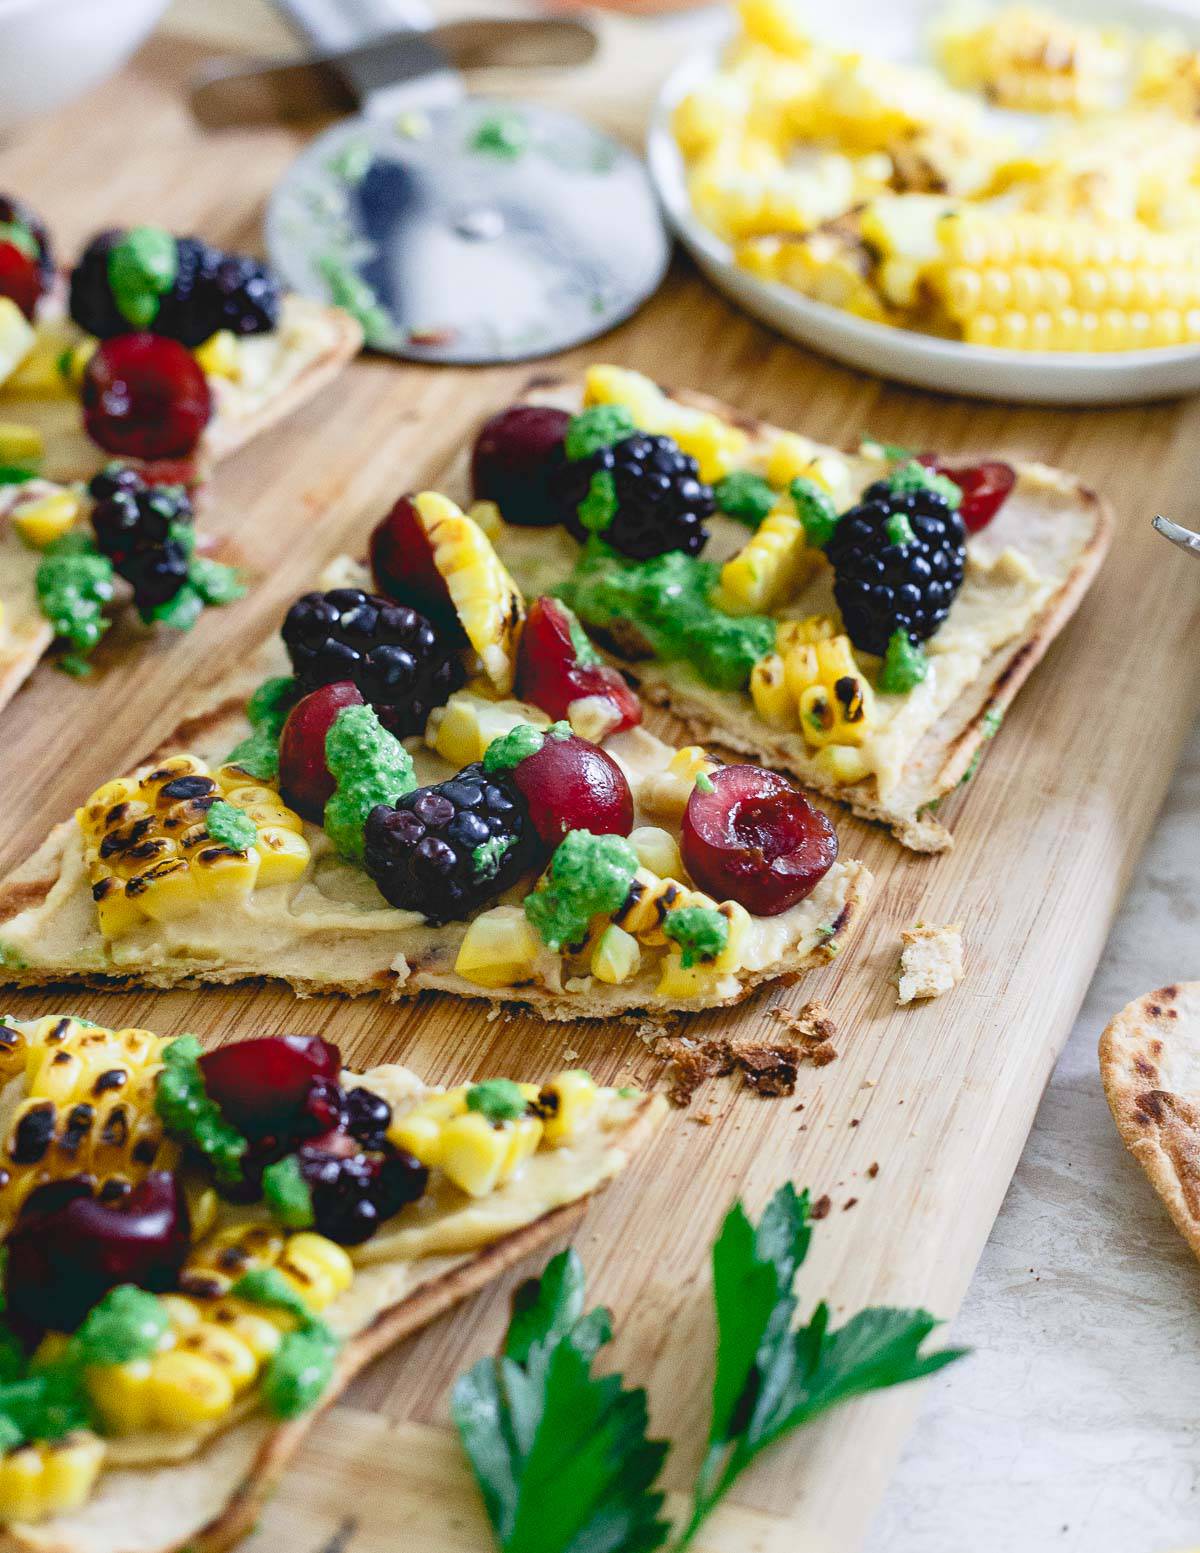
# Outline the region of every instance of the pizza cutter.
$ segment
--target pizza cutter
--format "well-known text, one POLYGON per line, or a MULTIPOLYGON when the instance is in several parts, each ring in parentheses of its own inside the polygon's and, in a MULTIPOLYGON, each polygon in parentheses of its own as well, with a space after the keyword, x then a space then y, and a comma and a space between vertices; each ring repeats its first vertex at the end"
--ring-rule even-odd
MULTIPOLYGON (((669 243, 646 168, 624 145, 579 117, 549 107, 467 95, 446 43, 453 27, 397 33, 393 11, 388 42, 408 45, 403 66, 380 68, 377 38, 346 50, 344 11, 325 0, 285 0, 318 50, 337 53, 338 73, 360 101, 359 114, 328 129, 307 146, 275 189, 266 212, 266 239, 271 260, 288 287, 345 305, 362 319, 370 347, 406 359, 442 363, 502 363, 559 352, 601 334, 632 314, 659 286, 668 263, 669 243)), ((510 25, 546 28, 580 23, 530 22, 510 25)), ((369 10, 378 0, 355 0, 369 10)))

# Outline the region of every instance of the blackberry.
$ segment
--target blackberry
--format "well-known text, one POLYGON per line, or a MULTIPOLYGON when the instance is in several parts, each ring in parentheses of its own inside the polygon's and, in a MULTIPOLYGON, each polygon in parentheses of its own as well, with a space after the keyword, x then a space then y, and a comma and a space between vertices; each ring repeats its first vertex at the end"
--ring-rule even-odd
POLYGON ((703 522, 716 510, 712 489, 699 480, 698 464, 669 437, 638 432, 581 459, 569 460, 557 448, 551 456, 550 492, 561 521, 580 540, 586 539, 589 527, 581 521, 578 507, 588 499, 594 477, 605 472, 611 477, 616 502, 610 523, 600 531, 604 540, 629 558, 646 559, 675 549, 694 556, 702 550, 709 536, 703 522))
POLYGON ((52 246, 46 226, 34 210, 19 197, 0 194, 0 225, 15 225, 23 227, 33 238, 38 250, 37 265, 44 286, 48 286, 54 275, 54 262, 52 246))
POLYGON ((926 640, 941 626, 963 581, 965 562, 965 529, 961 518, 938 493, 925 489, 897 492, 884 480, 867 488, 860 503, 841 518, 824 550, 834 569, 834 594, 850 641, 861 651, 883 656, 894 633, 903 630, 913 644, 926 640))
POLYGON ((409 1154, 389 1147, 382 1151, 363 1152, 355 1149, 345 1134, 335 1134, 330 1138, 302 1146, 297 1153, 301 1176, 310 1189, 315 1232, 344 1245, 358 1245, 369 1239, 383 1222, 424 1193, 429 1171, 409 1154))
MULTIPOLYGON (((240 336, 271 331, 278 322, 281 294, 279 282, 271 270, 256 259, 226 252, 190 235, 176 240, 177 272, 171 290, 162 297, 151 330, 193 349, 219 330, 228 329, 240 336)), ((102 232, 89 243, 72 274, 70 286, 70 314, 87 331, 103 339, 129 332, 133 327, 116 306, 109 283, 109 254, 126 234, 116 229, 102 232)))
POLYGON ((346 1092, 345 1099, 346 1117, 345 1122, 346 1130, 365 1147, 378 1149, 383 1147, 392 1116, 391 1106, 384 1098, 363 1087, 355 1087, 346 1092))
POLYGON ((407 607, 354 588, 304 594, 289 610, 281 632, 297 678, 306 692, 338 681, 352 681, 389 731, 400 738, 423 731, 431 708, 444 704, 464 679, 461 660, 424 616, 407 607))
POLYGON ((191 557, 190 528, 193 514, 189 497, 184 486, 148 485, 131 466, 111 465, 92 479, 88 489, 95 502, 91 519, 99 550, 112 560, 115 570, 133 587, 135 607, 145 613, 172 600, 187 581, 191 557))
POLYGON ((545 862, 548 849, 538 836, 523 796, 503 775, 488 773, 476 762, 446 781, 405 794, 394 806, 378 805, 367 818, 364 836, 366 869, 390 905, 420 912, 432 925, 458 920, 500 895, 524 874, 545 862))

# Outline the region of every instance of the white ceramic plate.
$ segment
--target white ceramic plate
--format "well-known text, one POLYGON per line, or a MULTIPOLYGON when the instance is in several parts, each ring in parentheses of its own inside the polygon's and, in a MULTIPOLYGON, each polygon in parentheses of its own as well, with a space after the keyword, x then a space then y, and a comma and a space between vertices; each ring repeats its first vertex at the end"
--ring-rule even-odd
MULTIPOLYGON (((1009 402, 1083 405, 1127 402, 1176 396, 1200 389, 1200 345, 1125 352, 1087 353, 1019 352, 965 344, 865 320, 806 297, 781 284, 760 279, 735 265, 729 246, 696 219, 687 196, 684 164, 670 129, 671 114, 679 100, 717 70, 718 51, 708 50, 684 60, 665 82, 654 111, 647 148, 650 171, 671 226, 704 273, 720 291, 757 318, 790 337, 852 367, 927 389, 1009 402)), ((822 30, 822 41, 866 48, 893 58, 915 60, 923 57, 921 18, 910 9, 841 0, 835 34, 822 30)), ((1046 0, 1055 11, 1093 21, 1123 24, 1140 33, 1173 28, 1200 45, 1200 21, 1196 15, 1131 0, 1046 0)))

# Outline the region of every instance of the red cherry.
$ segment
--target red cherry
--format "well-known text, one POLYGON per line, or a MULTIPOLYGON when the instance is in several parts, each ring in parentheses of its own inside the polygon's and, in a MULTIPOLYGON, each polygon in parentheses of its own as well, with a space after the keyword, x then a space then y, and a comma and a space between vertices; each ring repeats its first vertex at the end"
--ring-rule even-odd
POLYGON ((968 532, 979 532, 993 519, 1015 485, 1016 473, 1012 466, 1001 461, 983 461, 976 465, 955 468, 943 463, 933 454, 922 454, 918 462, 951 479, 964 492, 959 511, 968 532))
POLYGON ((291 710, 281 732, 279 747, 279 777, 281 794, 286 804, 312 823, 321 824, 326 805, 336 786, 326 764, 324 741, 340 709, 364 704, 362 695, 352 681, 340 681, 323 686, 303 697, 291 710))
POLYGON ((310 1093, 317 1083, 337 1081, 342 1066, 338 1048, 316 1036, 260 1037, 234 1043, 204 1054, 199 1064, 208 1095, 217 1103, 226 1119, 250 1139, 281 1134, 298 1125, 306 1135, 313 1129, 307 1108, 310 1093))
POLYGON ((694 787, 685 812, 682 829, 682 858, 694 882, 717 899, 733 899, 755 916, 777 915, 808 896, 833 864, 838 854, 837 838, 830 820, 779 774, 751 765, 729 765, 712 773, 711 792, 694 787))
POLYGON ((552 455, 563 442, 571 417, 567 412, 546 406, 515 405, 493 416, 482 427, 475 442, 472 459, 472 484, 475 498, 495 501, 507 523, 525 526, 550 526, 559 521, 549 496, 548 485, 552 455))
POLYGON ((532 702, 555 719, 569 718, 570 704, 586 697, 599 697, 611 704, 611 721, 602 736, 636 725, 642 720, 642 704, 618 670, 596 658, 595 662, 581 662, 571 631, 573 616, 561 602, 549 597, 540 597, 531 604, 522 634, 516 668, 516 690, 519 697, 532 702))
POLYGON ((571 829, 582 829, 597 834, 628 835, 633 827, 634 813, 632 793, 624 773, 610 755, 596 745, 574 735, 563 738, 547 735, 538 751, 522 760, 512 771, 512 780, 527 800, 533 824, 542 840, 553 849, 571 829))
POLYGON ((85 427, 90 437, 106 450, 123 456, 151 460, 183 458, 195 449, 212 413, 211 393, 205 375, 189 351, 176 340, 145 333, 116 336, 100 343, 85 368, 82 390, 85 427))
POLYGON ((37 261, 12 242, 0 241, 0 296, 10 298, 29 321, 33 319, 38 301, 43 289, 42 277, 37 261))
POLYGON ((450 641, 464 645, 466 637, 443 577, 435 564, 433 549, 412 496, 401 497, 373 531, 370 543, 370 560, 377 588, 380 593, 421 613, 450 641))
POLYGON ((190 1228, 186 1200, 172 1174, 155 1171, 118 1202, 104 1202, 92 1195, 90 1183, 81 1177, 51 1183, 32 1192, 7 1243, 6 1289, 8 1309, 20 1322, 36 1329, 74 1330, 90 1309, 111 1289, 127 1282, 157 1293, 172 1289, 190 1247, 190 1228))

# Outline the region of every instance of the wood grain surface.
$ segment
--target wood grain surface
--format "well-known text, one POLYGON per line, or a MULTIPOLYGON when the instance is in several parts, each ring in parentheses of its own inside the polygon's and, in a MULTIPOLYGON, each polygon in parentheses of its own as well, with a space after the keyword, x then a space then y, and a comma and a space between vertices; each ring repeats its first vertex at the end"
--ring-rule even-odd
MULTIPOLYGON (((596 1298, 614 1307, 619 1332, 613 1362, 650 1388, 655 1429, 685 1442, 668 1467, 670 1488, 682 1492, 694 1467, 706 1419, 710 1343, 706 1252, 719 1218, 738 1192, 757 1210, 785 1177, 832 1199, 801 1282, 805 1304, 829 1294, 839 1316, 870 1302, 920 1303, 950 1317, 960 1301, 1015 1165, 1041 1091, 1093 971, 1114 909, 1158 807, 1200 696, 1196 664, 1200 570, 1150 532, 1153 510, 1193 520, 1199 415, 1194 402, 1100 412, 1015 411, 889 388, 782 343, 729 308, 683 262, 637 319, 556 369, 603 357, 718 395, 772 421, 836 442, 862 431, 916 446, 1039 458, 1077 470, 1112 502, 1119 525, 1112 555, 1091 596, 1023 693, 970 787, 946 807, 958 845, 940 858, 908 855, 881 832, 841 819, 842 846, 876 871, 878 896, 852 952, 825 973, 692 1027, 773 1031, 770 1009, 821 996, 839 1024, 839 1061, 803 1074, 794 1100, 765 1101, 716 1080, 588 1215, 577 1238, 596 1298), (968 978, 941 1002, 897 1010, 890 980, 900 928, 917 919, 966 923, 968 978)), ((168 732, 180 706, 271 629, 329 556, 361 545, 395 495, 432 477, 479 416, 506 401, 525 370, 433 370, 366 360, 323 397, 220 469, 208 519, 259 576, 246 601, 208 614, 190 637, 132 644, 114 632, 93 679, 77 683, 43 666, 4 714, 0 737, 0 873, 24 858, 57 818, 168 732)), ((252 1542, 254 1553, 339 1547, 345 1553, 483 1553, 488 1538, 447 1420, 452 1377, 499 1338, 510 1280, 371 1369, 321 1424, 252 1542)), ((65 254, 99 226, 141 219, 256 247, 263 199, 299 141, 275 130, 201 138, 189 121, 179 90, 205 50, 180 35, 155 39, 122 77, 0 151, 0 182, 43 208, 65 254)), ((659 1081, 662 1067, 630 1029, 549 1026, 427 996, 404 1008, 332 1001, 297 1003, 287 994, 246 988, 160 995, 33 994, 8 998, 5 1009, 21 1017, 66 1006, 99 1020, 197 1032, 207 1040, 281 1030, 320 1030, 357 1063, 402 1058, 435 1081, 502 1072, 531 1079, 573 1057, 604 1077, 659 1081)), ((845 1553, 857 1544, 911 1420, 918 1395, 912 1388, 858 1403, 775 1453, 744 1480, 699 1544, 710 1553, 845 1553)), ((569 90, 607 123, 635 129, 653 81, 680 46, 672 31, 639 34, 627 20, 606 28, 606 56, 569 90)), ((242 8, 224 4, 208 35, 230 38, 242 8)))

